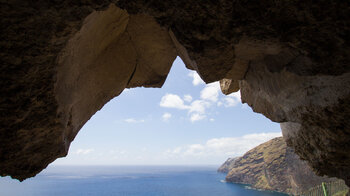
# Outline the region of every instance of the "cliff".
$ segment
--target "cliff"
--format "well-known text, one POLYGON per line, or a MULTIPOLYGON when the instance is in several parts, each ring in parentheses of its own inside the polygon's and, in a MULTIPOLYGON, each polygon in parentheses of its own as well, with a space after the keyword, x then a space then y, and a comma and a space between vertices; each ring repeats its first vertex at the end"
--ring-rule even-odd
POLYGON ((299 159, 292 149, 288 147, 282 137, 277 137, 254 148, 235 160, 226 177, 226 181, 231 182, 247 184, 251 184, 253 188, 270 190, 294 194, 303 192, 311 188, 324 182, 335 180, 335 178, 322 177, 315 175, 306 162, 299 159))
POLYGON ((227 173, 234 167, 235 161, 239 158, 237 157, 233 158, 229 158, 219 167, 217 171, 223 173, 227 173))

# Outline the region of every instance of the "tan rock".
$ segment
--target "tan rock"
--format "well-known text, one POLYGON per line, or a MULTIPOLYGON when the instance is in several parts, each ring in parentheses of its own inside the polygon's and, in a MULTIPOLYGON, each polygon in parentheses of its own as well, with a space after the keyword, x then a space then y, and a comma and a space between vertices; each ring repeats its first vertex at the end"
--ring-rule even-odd
POLYGON ((324 182, 336 181, 336 178, 321 177, 316 175, 307 164, 307 162, 299 159, 292 149, 288 147, 282 137, 277 137, 250 150, 241 157, 235 158, 233 163, 229 164, 228 173, 226 177, 226 181, 231 182, 249 184, 254 188, 282 192, 295 195, 300 194, 324 182))
POLYGON ((177 55, 177 53, 172 41, 166 29, 159 26, 153 17, 141 14, 136 15, 131 15, 129 23, 126 30, 128 34, 131 38, 132 44, 134 47, 138 56, 138 58, 135 72, 134 72, 132 77, 127 86, 128 88, 141 86, 148 87, 161 87, 163 84, 170 70, 171 66, 177 55))

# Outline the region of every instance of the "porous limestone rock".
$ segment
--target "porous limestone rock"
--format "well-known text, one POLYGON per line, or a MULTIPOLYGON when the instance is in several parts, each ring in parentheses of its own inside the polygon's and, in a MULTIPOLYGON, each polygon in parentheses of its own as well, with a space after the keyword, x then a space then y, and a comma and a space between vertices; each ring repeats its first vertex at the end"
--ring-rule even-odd
POLYGON ((120 0, 34 1, 15 0, 0 2, 0 60, 1 66, 0 95, 0 176, 8 175, 21 180, 35 175, 58 157, 65 156, 71 142, 85 122, 110 99, 116 96, 126 87, 144 86, 149 87, 161 87, 176 55, 183 59, 187 67, 197 71, 206 83, 224 79, 221 86, 226 94, 241 89, 242 100, 256 111, 277 122, 282 123, 283 134, 288 144, 319 173, 342 178, 350 185, 350 145, 349 107, 350 17, 350 3, 346 1, 335 1, 321 0, 316 3, 304 0, 290 1, 261 0, 257 1, 233 0, 208 1, 204 2, 188 0, 167 1, 155 0, 120 0))

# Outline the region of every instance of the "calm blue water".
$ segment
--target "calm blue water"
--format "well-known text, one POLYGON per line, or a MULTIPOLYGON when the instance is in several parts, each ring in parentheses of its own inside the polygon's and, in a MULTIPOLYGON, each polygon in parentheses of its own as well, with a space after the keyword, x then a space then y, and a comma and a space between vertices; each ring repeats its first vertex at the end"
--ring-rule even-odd
POLYGON ((101 196, 127 195, 148 196, 213 196, 217 195, 222 196, 285 196, 279 193, 258 191, 249 189, 244 185, 233 184, 223 182, 225 174, 216 173, 216 167, 191 167, 169 166, 72 166, 51 166, 40 174, 34 178, 31 178, 21 183, 8 177, 0 178, 0 196, 86 196, 92 195, 101 196))

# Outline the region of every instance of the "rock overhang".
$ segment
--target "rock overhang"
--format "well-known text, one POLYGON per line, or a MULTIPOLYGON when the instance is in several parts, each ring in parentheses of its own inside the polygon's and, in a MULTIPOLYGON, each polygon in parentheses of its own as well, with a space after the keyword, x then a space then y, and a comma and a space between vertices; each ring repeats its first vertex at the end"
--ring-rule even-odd
POLYGON ((200 3, 193 1, 121 1, 106 1, 47 3, 39 2, 29 5, 25 3, 16 6, 15 2, 4 3, 1 10, 3 16, 1 22, 3 40, 1 92, 2 109, 0 138, 1 142, 0 155, 1 176, 8 175, 21 180, 35 175, 57 158, 66 155, 69 145, 85 122, 108 101, 119 94, 126 87, 144 86, 149 87, 161 87, 176 56, 180 56, 188 68, 196 70, 205 82, 221 81, 221 89, 227 94, 241 89, 242 101, 274 121, 282 123, 283 135, 288 144, 320 174, 339 177, 350 183, 350 150, 349 101, 350 97, 349 54, 349 3, 322 1, 316 5, 308 1, 278 2, 265 0, 253 3, 244 1, 225 1, 200 3))

